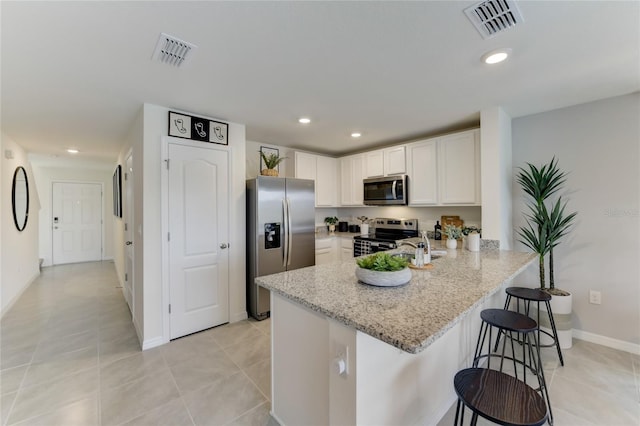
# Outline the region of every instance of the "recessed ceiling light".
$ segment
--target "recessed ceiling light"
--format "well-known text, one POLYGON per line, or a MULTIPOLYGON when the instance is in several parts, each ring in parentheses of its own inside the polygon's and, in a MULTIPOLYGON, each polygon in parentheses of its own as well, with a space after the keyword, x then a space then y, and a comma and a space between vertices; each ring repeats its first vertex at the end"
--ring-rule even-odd
POLYGON ((361 137, 361 133, 357 132, 355 132, 351 134, 351 137, 356 138, 357 138, 361 137))
POLYGON ((77 154, 79 151, 76 149, 67 149, 67 152, 73 154, 77 154))
POLYGON ((481 58, 482 62, 489 64, 496 64, 502 62, 507 59, 510 54, 511 54, 512 50, 511 48, 502 48, 485 53, 481 58))
POLYGON ((299 118, 298 122, 302 124, 309 124, 311 122, 310 118, 304 117, 300 118, 299 118))

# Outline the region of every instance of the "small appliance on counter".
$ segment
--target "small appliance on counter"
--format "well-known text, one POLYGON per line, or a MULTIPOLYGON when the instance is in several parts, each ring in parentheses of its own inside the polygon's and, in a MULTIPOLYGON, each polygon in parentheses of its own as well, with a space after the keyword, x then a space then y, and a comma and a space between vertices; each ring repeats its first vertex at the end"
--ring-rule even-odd
POLYGON ((348 232, 353 233, 360 233, 360 226, 358 225, 349 225, 348 228, 348 232))
POLYGON ((396 241, 408 238, 419 237, 418 219, 403 219, 381 218, 374 219, 374 231, 373 235, 365 236, 354 236, 353 249, 354 257, 390 250, 397 248, 396 241))
POLYGON ((339 222, 338 223, 338 232, 348 232, 348 222, 341 221, 339 222))

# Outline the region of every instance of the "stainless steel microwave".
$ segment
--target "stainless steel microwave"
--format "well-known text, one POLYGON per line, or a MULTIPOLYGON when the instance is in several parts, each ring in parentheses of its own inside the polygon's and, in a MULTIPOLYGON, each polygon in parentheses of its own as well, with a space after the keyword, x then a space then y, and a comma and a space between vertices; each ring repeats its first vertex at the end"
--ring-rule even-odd
POLYGON ((364 191, 364 205, 408 205, 408 198, 407 175, 399 175, 393 176, 363 179, 364 191))

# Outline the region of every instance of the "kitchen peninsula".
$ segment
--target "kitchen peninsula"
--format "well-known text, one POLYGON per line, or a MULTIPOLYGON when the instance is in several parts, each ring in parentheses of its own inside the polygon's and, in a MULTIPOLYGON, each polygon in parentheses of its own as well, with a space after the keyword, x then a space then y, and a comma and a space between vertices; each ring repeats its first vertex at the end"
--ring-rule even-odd
POLYGON ((536 259, 534 254, 494 250, 471 252, 464 250, 449 250, 446 255, 434 260, 431 270, 412 270, 412 280, 404 286, 389 288, 372 287, 358 282, 355 276, 355 260, 336 262, 257 278, 255 282, 271 291, 272 351, 272 414, 282 425, 313 424, 394 424, 436 424, 456 398, 452 384, 454 373, 468 365, 476 343, 480 310, 490 307, 502 307, 505 289, 514 277, 536 259))

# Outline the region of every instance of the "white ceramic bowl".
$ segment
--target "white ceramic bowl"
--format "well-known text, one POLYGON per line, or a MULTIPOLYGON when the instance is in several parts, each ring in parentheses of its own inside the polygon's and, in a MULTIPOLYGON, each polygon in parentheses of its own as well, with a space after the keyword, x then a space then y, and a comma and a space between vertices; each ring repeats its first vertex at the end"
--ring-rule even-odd
POLYGON ((355 274, 359 281, 363 283, 375 286, 382 286, 386 287, 393 286, 398 286, 406 284, 411 280, 411 270, 406 267, 402 270, 390 272, 388 271, 377 271, 356 267, 355 274))

